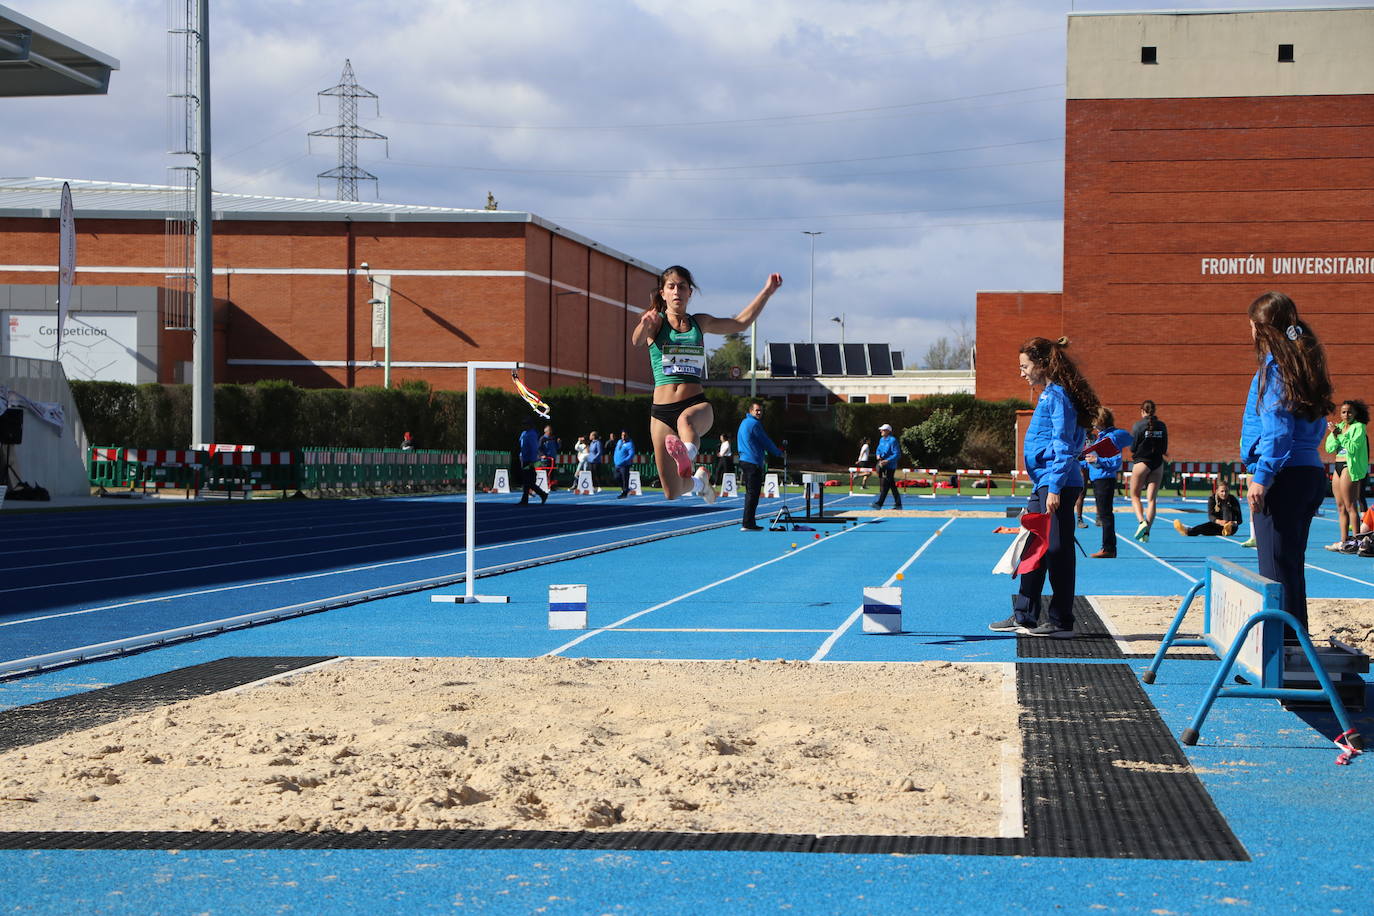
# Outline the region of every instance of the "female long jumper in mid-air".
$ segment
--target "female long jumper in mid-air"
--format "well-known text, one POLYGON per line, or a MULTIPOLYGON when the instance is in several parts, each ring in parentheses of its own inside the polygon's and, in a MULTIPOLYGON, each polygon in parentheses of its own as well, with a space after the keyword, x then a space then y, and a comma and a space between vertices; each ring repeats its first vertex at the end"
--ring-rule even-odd
POLYGON ((631 335, 634 346, 648 346, 655 386, 651 409, 651 435, 664 496, 671 500, 688 493, 697 493, 711 503, 717 497, 704 467, 694 475, 691 469, 702 437, 713 426, 714 414, 701 386, 706 377, 707 360, 704 333, 728 334, 742 332, 752 325, 782 281, 781 274, 771 273, 758 295, 733 318, 719 318, 703 313, 689 314, 688 306, 696 285, 689 270, 675 265, 662 272, 652 299, 652 308, 645 312, 631 335))

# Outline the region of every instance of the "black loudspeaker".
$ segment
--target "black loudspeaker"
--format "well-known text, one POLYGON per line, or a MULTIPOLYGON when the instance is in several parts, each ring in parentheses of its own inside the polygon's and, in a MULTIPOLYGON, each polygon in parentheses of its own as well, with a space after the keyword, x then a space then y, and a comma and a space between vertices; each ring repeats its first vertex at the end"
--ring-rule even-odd
POLYGON ((0 414, 0 445, 17 445, 22 443, 23 417, 23 411, 19 408, 10 408, 0 414))

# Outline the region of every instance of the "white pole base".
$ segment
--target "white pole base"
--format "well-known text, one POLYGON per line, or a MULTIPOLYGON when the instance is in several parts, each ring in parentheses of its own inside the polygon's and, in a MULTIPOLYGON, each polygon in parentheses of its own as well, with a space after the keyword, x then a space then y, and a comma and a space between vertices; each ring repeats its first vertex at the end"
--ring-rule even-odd
POLYGON ((468 604, 477 603, 509 603, 509 596, 461 595, 431 595, 431 602, 440 603, 468 604))

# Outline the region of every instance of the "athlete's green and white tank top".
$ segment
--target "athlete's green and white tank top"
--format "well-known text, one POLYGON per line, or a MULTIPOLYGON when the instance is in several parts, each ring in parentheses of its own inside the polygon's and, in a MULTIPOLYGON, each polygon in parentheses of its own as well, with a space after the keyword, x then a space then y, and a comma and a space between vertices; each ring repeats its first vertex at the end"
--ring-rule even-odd
POLYGON ((672 328, 666 317, 649 345, 649 350, 655 387, 684 382, 701 382, 705 380, 707 363, 704 342, 704 336, 694 316, 688 315, 690 326, 686 332, 680 332, 672 328))

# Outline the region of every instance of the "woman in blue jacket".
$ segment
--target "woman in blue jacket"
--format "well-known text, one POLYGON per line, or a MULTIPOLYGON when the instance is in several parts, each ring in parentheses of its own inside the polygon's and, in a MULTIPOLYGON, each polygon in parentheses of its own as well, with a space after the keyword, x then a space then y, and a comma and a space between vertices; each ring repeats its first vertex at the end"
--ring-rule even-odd
POLYGON ((1098 521, 1102 528, 1102 545, 1100 550, 1092 554, 1092 558, 1116 558, 1117 546, 1113 505, 1118 485, 1118 476, 1122 468, 1121 451, 1133 443, 1132 433, 1115 427, 1113 411, 1106 407, 1098 407, 1093 425, 1097 442, 1110 441, 1117 450, 1117 454, 1106 458, 1090 451, 1086 456, 1089 468, 1089 477, 1094 494, 1098 521))
POLYGON ((1265 292, 1248 309, 1251 332, 1260 366, 1252 381, 1243 417, 1240 455, 1252 477, 1247 493, 1257 545, 1260 574, 1283 584, 1283 609, 1307 627, 1305 556, 1311 522, 1324 497, 1327 483, 1318 448, 1326 431, 1326 417, 1335 409, 1324 350, 1310 326, 1301 320, 1291 299, 1280 292, 1265 292))
POLYGON ((1021 576, 1019 593, 1013 597, 1013 615, 989 626, 994 631, 1014 631, 1024 635, 1066 639, 1074 637, 1073 603, 1075 594, 1074 507, 1083 484, 1078 462, 1085 443, 1085 429, 1092 424, 1100 404, 1095 392, 1067 354, 1068 338, 1053 341, 1038 337, 1027 341, 1019 350, 1020 375, 1032 386, 1044 386, 1027 430, 1023 448, 1024 465, 1034 488, 1026 509, 1033 513, 1047 512, 1051 517, 1047 549, 1040 567, 1021 576), (1045 623, 1040 621, 1041 594, 1047 574, 1053 591, 1045 623))

